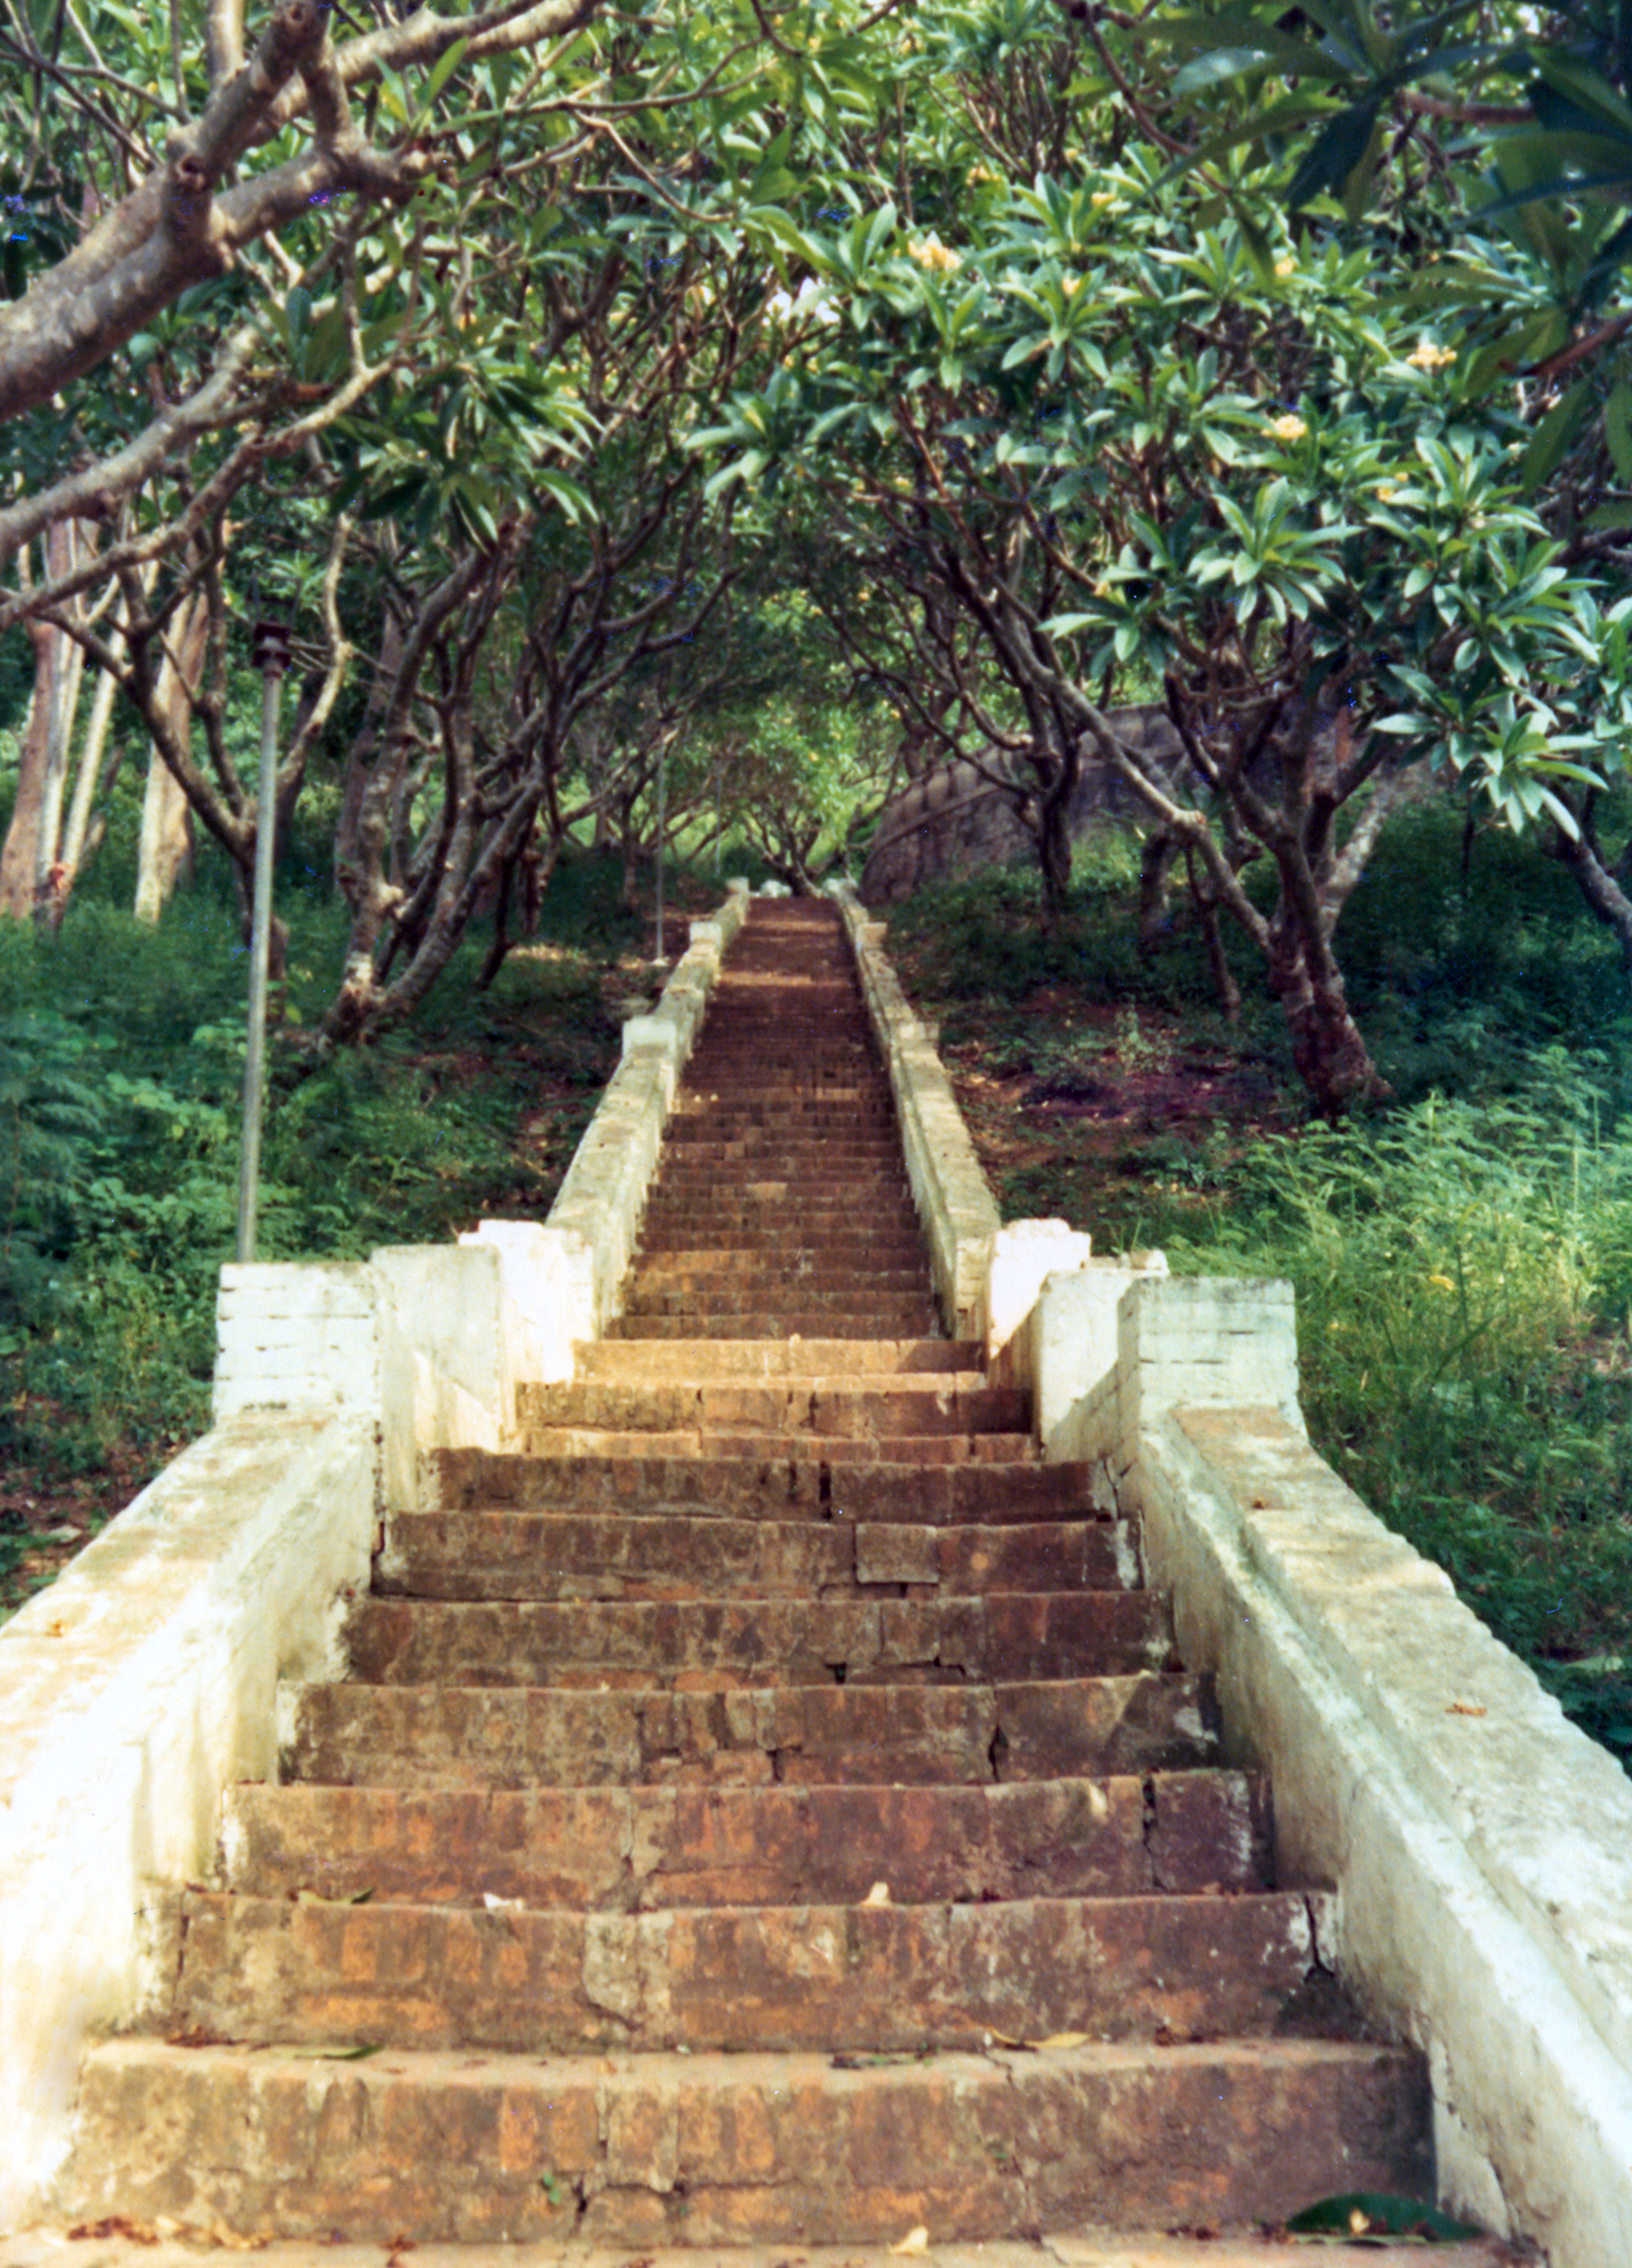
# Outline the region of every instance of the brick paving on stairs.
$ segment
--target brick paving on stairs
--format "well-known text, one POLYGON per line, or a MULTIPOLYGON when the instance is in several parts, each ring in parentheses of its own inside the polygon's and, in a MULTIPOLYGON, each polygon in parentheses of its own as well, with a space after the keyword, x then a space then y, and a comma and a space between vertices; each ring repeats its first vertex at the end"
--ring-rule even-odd
POLYGON ((1229 2230, 1243 2248, 1198 2250, 1219 2267, 1261 2257, 1246 2232, 1339 2191, 1433 2195, 1428 2080, 1415 2052, 1363 2035, 1331 1971, 1332 1895, 1274 1881, 1269 1787, 1222 1764, 1213 1693, 1178 1658, 1165 1603, 1141 1587, 1136 1534, 1096 1507, 1093 1470, 1039 1462, 1023 1397, 985 1381, 978 1348, 940 1336, 895 1123, 839 921, 825 904, 757 902, 727 955, 672 1117, 620 1320, 566 1384, 528 1388, 521 1453, 439 1452, 434 1506, 388 1514, 370 1594, 350 1615, 348 1679, 299 1692, 279 1782, 227 1792, 217 1881, 175 1894, 167 1997, 148 2028, 90 2051, 63 2214, 85 2228, 192 2230, 232 2244, 519 2248, 537 2263, 693 2257, 863 2260, 920 2228, 934 2259, 1032 2257, 1098 2268, 1189 2260, 1180 2239, 1104 2232, 1229 2230))

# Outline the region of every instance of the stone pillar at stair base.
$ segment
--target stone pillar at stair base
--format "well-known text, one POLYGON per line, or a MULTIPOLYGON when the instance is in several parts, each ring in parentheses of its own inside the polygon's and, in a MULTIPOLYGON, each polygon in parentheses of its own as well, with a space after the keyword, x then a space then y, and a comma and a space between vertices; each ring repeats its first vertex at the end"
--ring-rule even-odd
POLYGON ((1022 1322, 1010 1332, 994 1381, 1029 1387, 1033 1394, 1033 1425, 1045 1462, 1107 1458, 1115 1469, 1123 1469, 1120 1314, 1125 1295, 1136 1284, 1169 1281, 1165 1256, 1158 1250, 1097 1259, 1074 1249, 1080 1241, 1060 1223, 1012 1224, 1014 1229, 1053 1231, 1054 1234, 1027 1236, 1012 1255, 1013 1278, 1008 1304, 1018 1306, 1034 1273, 1040 1280, 1022 1322))
MULTIPOLYGON (((534 1324, 508 1295, 504 1241, 479 1235, 457 1246, 382 1248, 366 1263, 270 1263, 223 1267, 218 1305, 218 1351, 213 1408, 217 1423, 241 1410, 312 1405, 365 1417, 378 1432, 381 1498, 399 1509, 419 1503, 424 1461, 436 1449, 453 1447, 501 1448, 514 1433, 516 1382, 540 1373, 532 1366, 541 1352, 534 1324)), ((539 1228, 558 1250, 556 1278, 565 1293, 557 1359, 570 1363, 571 1332, 582 1333, 582 1299, 575 1293, 587 1268, 576 1241, 539 1228)), ((543 1256, 530 1270, 513 1250, 507 1264, 512 1278, 530 1274, 529 1299, 536 1291, 543 1256)))
POLYGON ((533 1222, 482 1220, 476 1231, 461 1233, 461 1246, 491 1246, 498 1252, 502 1287, 507 1419, 520 1430, 514 1391, 522 1383, 556 1383, 570 1381, 574 1373, 573 1343, 596 1337, 594 1252, 591 1242, 580 1232, 533 1222))

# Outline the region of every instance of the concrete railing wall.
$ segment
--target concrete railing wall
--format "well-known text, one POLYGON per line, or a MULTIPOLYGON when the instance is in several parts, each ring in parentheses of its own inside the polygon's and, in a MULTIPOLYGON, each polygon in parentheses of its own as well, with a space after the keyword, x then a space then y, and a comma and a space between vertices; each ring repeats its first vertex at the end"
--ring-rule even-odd
POLYGON ((881 946, 885 929, 869 920, 852 887, 836 882, 827 886, 846 924, 875 1037, 890 1080, 910 1185, 929 1248, 935 1294, 944 1328, 954 1339, 983 1336, 986 1293, 1000 1217, 930 1035, 909 1009, 881 946))
POLYGON ((690 1053, 721 954, 746 914, 746 886, 738 885, 713 920, 698 924, 654 1012, 624 1026, 623 1054, 546 1223, 487 1222, 448 1248, 384 1248, 366 1263, 229 1266, 221 1270, 212 1430, 178 1457, 43 1591, 0 1629, 0 2235, 26 2225, 68 2151, 79 2062, 87 2035, 129 2022, 151 1999, 160 1948, 153 1889, 210 1873, 223 1788, 276 1772, 280 1686, 343 1675, 340 1634, 348 1598, 368 1584, 381 1509, 418 1502, 423 1461, 440 1446, 503 1447, 515 1435, 517 1385, 572 1376, 573 1341, 596 1337, 611 1313, 636 1233, 680 1067, 690 1053))

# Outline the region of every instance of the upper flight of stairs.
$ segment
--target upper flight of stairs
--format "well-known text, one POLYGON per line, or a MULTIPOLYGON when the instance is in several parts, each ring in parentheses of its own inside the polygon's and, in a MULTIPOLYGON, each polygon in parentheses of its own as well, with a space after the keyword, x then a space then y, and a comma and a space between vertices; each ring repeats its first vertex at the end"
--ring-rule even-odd
POLYGON ((168 2220, 254 2238, 773 2245, 1014 2236, 1082 2227, 1244 2227, 1347 2190, 1432 2196, 1427 2075, 1414 2053, 1362 2037, 1330 1970, 1331 1896, 1274 1881, 1268 1786, 1220 1764, 1213 1694, 1177 1657, 1166 1604, 1141 1588, 1136 1535, 1095 1508, 1095 1472, 1038 1462, 1022 1398, 985 1382, 978 1349, 936 1336, 926 1255, 904 1183, 889 1100, 834 914, 797 901, 756 907, 726 961, 668 1134, 622 1319, 567 1385, 528 1389, 525 1453, 440 1452, 439 1509, 395 1510, 349 1626, 350 1679, 299 1693, 281 1783, 228 1792, 217 1884, 178 1896, 171 1977, 151 2029, 92 2050, 63 2209, 82 2221, 168 2220))

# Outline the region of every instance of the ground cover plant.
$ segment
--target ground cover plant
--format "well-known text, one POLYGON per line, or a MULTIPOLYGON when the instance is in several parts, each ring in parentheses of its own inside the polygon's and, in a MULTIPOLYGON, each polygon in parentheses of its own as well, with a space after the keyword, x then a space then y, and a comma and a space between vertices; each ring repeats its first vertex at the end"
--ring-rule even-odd
MULTIPOLYGON (((233 1256, 246 978, 237 910, 218 867, 176 898, 155 931, 92 887, 77 896, 60 931, 0 922, 0 1618, 51 1577, 183 1447, 208 1430, 218 1266, 233 1256)), ((486 994, 474 989, 484 943, 474 938, 413 1026, 269 1094, 256 1257, 359 1260, 380 1244, 444 1241, 484 1216, 542 1219, 617 1058, 620 1005, 639 991, 653 948, 649 877, 639 915, 623 906, 619 858, 580 851, 559 866, 542 902, 537 934, 512 955, 486 994)), ((290 1008, 321 996, 344 939, 344 909, 313 886, 279 894, 290 930, 290 1008)), ((667 877, 675 917, 713 909, 722 894, 712 877, 682 867, 667 877)), ((127 879, 115 863, 100 880, 111 892, 127 879)))
POLYGON ((1051 937, 1041 928, 1037 877, 1011 869, 925 892, 893 913, 887 941, 909 995, 933 1026, 1004 1218, 1063 1217, 1104 1252, 1159 1246, 1175 1272, 1285 1276, 1296 1286, 1302 1400, 1313 1443, 1377 1515, 1446 1570, 1467 1605, 1530 1666, 1581 1728, 1632 1764, 1632 1085, 1626 1070, 1632 1012, 1614 943, 1583 922, 1571 883, 1557 864, 1494 829, 1464 850, 1458 814, 1438 808, 1400 818, 1378 844, 1351 908, 1353 997, 1397 1098, 1335 1127, 1312 1120, 1289 1062, 1283 1023, 1244 986, 1241 1022, 1222 1022, 1200 942, 1177 934, 1141 959, 1134 910, 1139 848, 1124 837, 1079 853, 1069 909, 1051 937), (1410 903, 1437 908, 1433 921, 1400 921, 1410 903))

